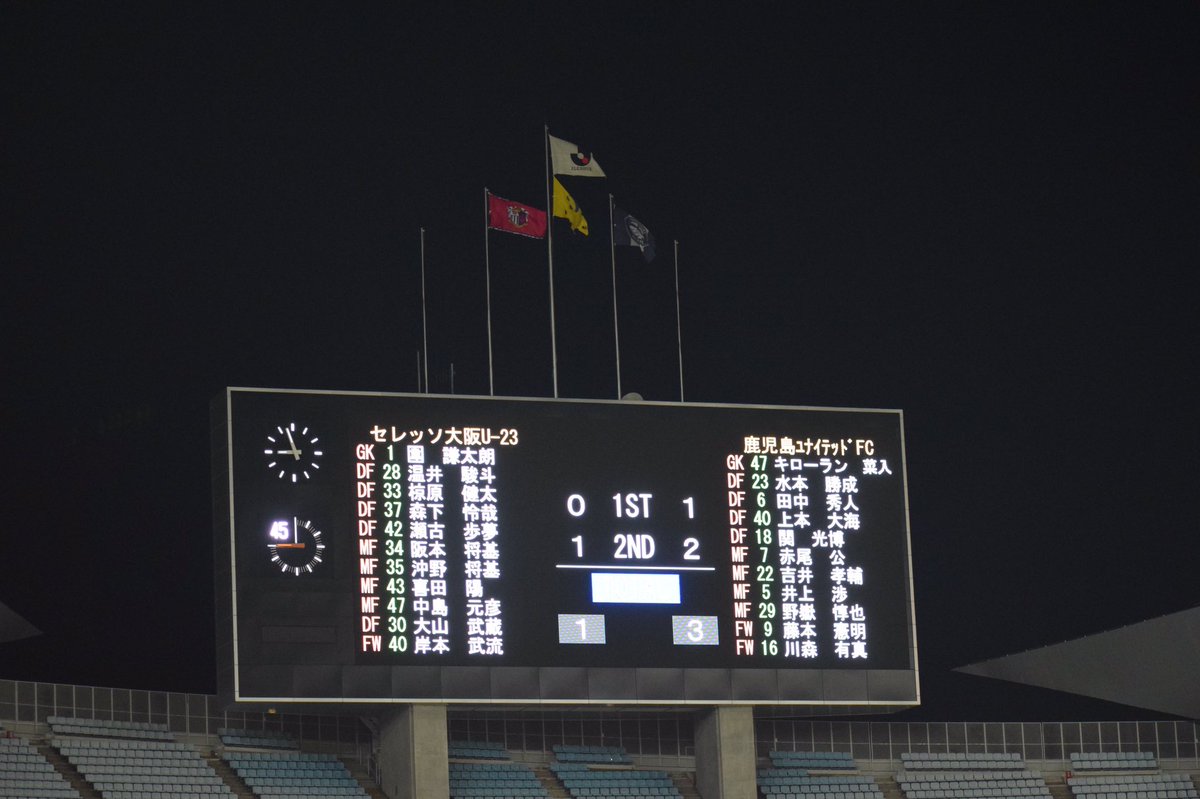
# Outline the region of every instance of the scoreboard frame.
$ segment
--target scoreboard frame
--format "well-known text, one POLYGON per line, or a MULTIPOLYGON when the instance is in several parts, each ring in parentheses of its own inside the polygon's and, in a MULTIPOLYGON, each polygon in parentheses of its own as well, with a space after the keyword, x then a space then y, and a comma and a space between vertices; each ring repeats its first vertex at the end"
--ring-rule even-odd
MULTIPOLYGON (((229 387, 212 401, 213 489, 218 681, 220 695, 233 703, 323 705, 411 704, 422 703, 470 705, 488 704, 542 707, 630 706, 641 707, 747 705, 813 713, 855 708, 874 712, 920 705, 911 539, 902 410, 798 406, 465 396, 377 392, 229 387), (234 440, 235 406, 251 397, 314 399, 319 402, 387 401, 468 405, 479 402, 496 409, 502 404, 542 403, 559 415, 605 407, 678 409, 720 415, 726 412, 807 413, 894 415, 899 441, 899 478, 903 509, 903 563, 894 566, 903 572, 907 660, 897 668, 831 668, 806 666, 798 660, 795 667, 706 667, 662 665, 557 665, 551 661, 517 665, 404 665, 368 663, 343 655, 313 662, 306 653, 346 647, 345 631, 324 626, 272 625, 263 619, 239 616, 239 587, 244 593, 254 581, 239 573, 235 474, 246 467, 234 460, 245 444, 234 440), (296 652, 292 662, 282 662, 278 655, 263 657, 263 647, 250 642, 256 636, 272 637, 276 652, 296 652)), ((288 440, 286 452, 299 454, 300 444, 288 440)))

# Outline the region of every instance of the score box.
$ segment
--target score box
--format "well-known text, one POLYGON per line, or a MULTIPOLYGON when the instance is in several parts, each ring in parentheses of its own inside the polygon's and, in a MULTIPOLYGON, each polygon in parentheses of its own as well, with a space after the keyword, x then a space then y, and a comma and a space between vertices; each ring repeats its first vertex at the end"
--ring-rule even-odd
POLYGON ((558 614, 558 640, 560 644, 606 644, 605 616, 601 614, 558 614))
POLYGON ((718 618, 714 616, 672 616, 672 632, 673 644, 680 646, 719 646, 719 631, 718 618))

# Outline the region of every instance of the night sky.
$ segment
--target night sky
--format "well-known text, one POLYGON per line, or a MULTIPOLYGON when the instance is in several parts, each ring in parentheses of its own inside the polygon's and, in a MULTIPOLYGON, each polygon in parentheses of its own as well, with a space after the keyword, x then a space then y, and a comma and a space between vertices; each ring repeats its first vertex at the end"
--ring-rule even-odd
MULTIPOLYGON (((634 249, 617 251, 622 387, 656 401, 679 399, 672 241, 678 240, 684 388, 687 401, 904 409, 924 708, 904 717, 955 720, 1155 718, 1158 714, 950 673, 956 667, 1200 605, 1196 394, 1200 185, 1197 162, 1200 12, 1194 3, 751 7, 503 5, 487 12, 262 5, 222 13, 202 4, 4 4, 0 9, 0 132, 3 520, 0 525, 0 599, 46 634, 0 647, 0 677, 195 692, 215 691, 209 402, 227 386, 415 392, 422 344, 419 228, 425 227, 429 389, 464 394, 488 393, 483 190, 545 208, 544 128, 592 152, 609 177, 568 183, 593 231, 584 241, 556 222, 555 282, 560 396, 616 396, 606 194, 656 235, 659 256, 647 265, 634 249)), ((552 388, 545 244, 493 233, 490 238, 496 394, 549 397, 552 388)))

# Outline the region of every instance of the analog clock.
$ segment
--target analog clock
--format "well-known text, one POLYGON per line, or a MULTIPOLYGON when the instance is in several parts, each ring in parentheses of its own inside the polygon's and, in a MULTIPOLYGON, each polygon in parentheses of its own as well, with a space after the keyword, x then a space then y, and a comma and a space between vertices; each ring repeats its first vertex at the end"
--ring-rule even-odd
POLYGON ((267 435, 267 445, 264 451, 268 468, 277 474, 278 478, 293 483, 310 479, 320 469, 320 460, 323 454, 320 448, 318 437, 307 427, 298 427, 294 421, 286 425, 277 426, 274 432, 267 435))
POLYGON ((270 560, 282 573, 297 576, 311 573, 323 563, 325 548, 322 532, 309 520, 302 520, 294 516, 289 519, 277 519, 272 522, 268 533, 270 560))

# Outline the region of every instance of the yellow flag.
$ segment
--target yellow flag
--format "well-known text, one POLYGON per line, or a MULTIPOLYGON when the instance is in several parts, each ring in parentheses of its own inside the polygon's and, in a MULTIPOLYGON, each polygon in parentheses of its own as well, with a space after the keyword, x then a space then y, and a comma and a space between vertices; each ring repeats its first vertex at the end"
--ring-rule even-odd
POLYGON ((586 236, 588 235, 588 222, 578 207, 574 199, 559 182, 556 177, 553 181, 553 217, 562 218, 569 222, 572 230, 579 232, 586 236))

